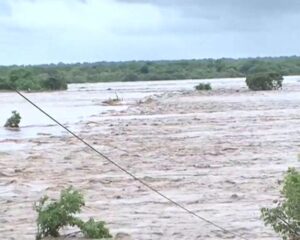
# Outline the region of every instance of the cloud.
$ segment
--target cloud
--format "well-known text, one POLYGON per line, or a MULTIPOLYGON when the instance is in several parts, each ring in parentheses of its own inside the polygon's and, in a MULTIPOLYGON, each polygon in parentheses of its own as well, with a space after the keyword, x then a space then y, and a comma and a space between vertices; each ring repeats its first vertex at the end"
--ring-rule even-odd
POLYGON ((184 0, 186 1, 178 0, 118 0, 116 1, 131 4, 141 3, 154 5, 160 7, 172 8, 176 8, 180 9, 184 11, 188 9, 194 8, 217 11, 217 12, 223 9, 234 11, 254 12, 259 14, 263 13, 267 13, 268 16, 271 13, 285 14, 291 12, 297 12, 300 8, 300 2, 297 0, 263 0, 265 1, 257 0, 246 1, 240 0, 184 0))
POLYGON ((240 0, 184 0, 186 1, 178 0, 117 0, 120 2, 131 4, 141 3, 148 4, 158 7, 161 11, 172 10, 178 14, 183 22, 192 22, 196 25, 200 22, 205 22, 218 30, 218 29, 237 31, 262 29, 263 25, 274 22, 274 18, 283 19, 288 18, 292 15, 298 15, 300 10, 300 0, 252 0, 248 1, 240 0))
POLYGON ((300 0, 254 0, 248 1, 234 0, 91 0, 2 0, 0 4, 0 35, 0 64, 29 64, 55 62, 99 61, 104 60, 163 59, 222 57, 238 57, 264 55, 289 55, 300 54, 298 43, 300 32, 298 25, 300 5, 300 0))

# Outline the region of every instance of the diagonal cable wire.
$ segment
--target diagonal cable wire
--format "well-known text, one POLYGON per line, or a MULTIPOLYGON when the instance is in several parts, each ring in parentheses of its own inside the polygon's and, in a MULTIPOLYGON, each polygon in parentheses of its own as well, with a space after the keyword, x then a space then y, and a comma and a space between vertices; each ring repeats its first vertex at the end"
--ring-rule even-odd
POLYGON ((131 177, 135 180, 143 185, 163 198, 179 208, 199 219, 213 226, 218 229, 223 231, 224 233, 228 233, 236 237, 237 237, 241 238, 239 239, 250 240, 238 234, 237 234, 230 230, 228 230, 221 226, 199 215, 195 212, 187 208, 186 207, 165 195, 141 179, 137 177, 133 174, 117 163, 104 154, 99 151, 94 147, 87 142, 65 126, 49 114, 36 104, 28 98, 18 90, 14 88, 14 91, 33 106, 53 121, 58 125, 68 132, 73 136, 84 144, 103 158, 112 164, 131 177))

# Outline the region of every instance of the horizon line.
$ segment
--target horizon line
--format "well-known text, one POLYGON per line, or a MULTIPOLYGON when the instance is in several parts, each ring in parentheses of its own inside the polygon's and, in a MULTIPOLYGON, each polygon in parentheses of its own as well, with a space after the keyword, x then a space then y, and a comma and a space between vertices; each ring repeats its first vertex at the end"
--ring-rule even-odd
POLYGON ((69 62, 61 62, 63 61, 55 62, 44 63, 32 64, 18 64, 0 65, 1 68, 12 67, 33 67, 37 66, 54 65, 58 66, 59 65, 77 65, 103 63, 121 63, 142 62, 167 62, 188 61, 194 61, 215 60, 246 60, 259 59, 263 59, 290 58, 300 58, 300 55, 282 55, 280 56, 267 56, 245 57, 235 57, 207 58, 191 58, 171 59, 167 59, 147 60, 143 59, 121 60, 116 60, 110 61, 106 60, 96 61, 91 61, 69 62))

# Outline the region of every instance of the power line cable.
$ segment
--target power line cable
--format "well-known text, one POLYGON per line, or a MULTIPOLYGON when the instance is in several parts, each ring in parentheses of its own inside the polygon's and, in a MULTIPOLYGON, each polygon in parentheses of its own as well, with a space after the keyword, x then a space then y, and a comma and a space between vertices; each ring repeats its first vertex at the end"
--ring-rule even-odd
POLYGON ((14 91, 33 106, 65 130, 88 147, 106 160, 137 181, 143 185, 163 198, 179 208, 201 220, 223 231, 241 239, 248 240, 250 239, 248 239, 238 234, 237 234, 230 230, 228 230, 221 226, 199 215, 193 211, 187 208, 181 204, 173 200, 154 188, 150 185, 134 175, 134 174, 130 172, 104 154, 99 151, 87 142, 65 126, 49 114, 36 104, 28 98, 18 90, 14 88, 14 91))

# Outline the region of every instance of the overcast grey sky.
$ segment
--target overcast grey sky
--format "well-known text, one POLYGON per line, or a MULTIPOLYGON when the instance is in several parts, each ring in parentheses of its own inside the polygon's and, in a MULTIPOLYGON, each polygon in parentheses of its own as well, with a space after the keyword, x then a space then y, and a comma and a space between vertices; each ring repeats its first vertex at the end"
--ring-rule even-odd
POLYGON ((66 62, 79 62, 131 60, 177 59, 264 56, 300 55, 300 0, 0 0, 0 65, 19 64, 30 64, 66 62))

